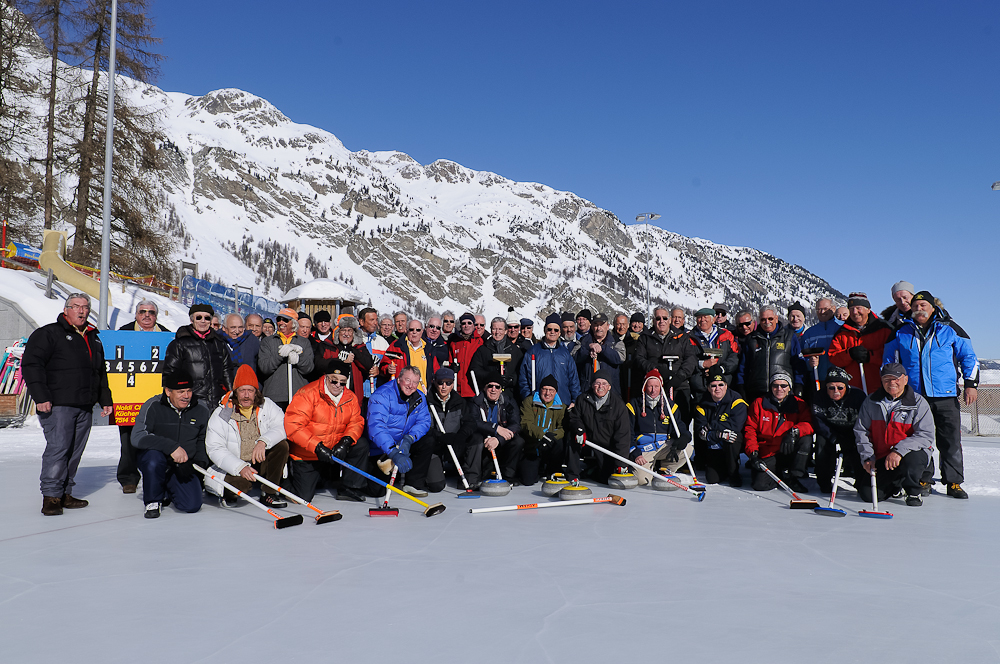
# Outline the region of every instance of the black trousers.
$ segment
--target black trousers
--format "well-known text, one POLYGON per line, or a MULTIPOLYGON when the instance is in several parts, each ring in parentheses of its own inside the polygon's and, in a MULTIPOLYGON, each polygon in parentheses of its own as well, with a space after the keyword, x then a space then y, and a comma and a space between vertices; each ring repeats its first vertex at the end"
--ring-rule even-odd
MULTIPOLYGON (((435 449, 435 439, 430 436, 425 436, 412 444, 410 450, 410 458, 413 465, 412 469, 405 474, 405 484, 421 490, 426 490, 428 473, 435 449)), ((397 483, 401 488, 403 478, 397 476, 397 483)))
MULTIPOLYGON (((812 435, 801 437, 790 454, 784 454, 778 453, 762 460, 770 470, 780 477, 784 475, 799 478, 807 476, 807 467, 812 448, 812 435)), ((765 491, 777 488, 777 483, 762 471, 756 468, 751 468, 751 475, 752 486, 754 490, 765 491)))
MULTIPOLYGON (((924 450, 916 450, 904 455, 899 465, 893 470, 885 469, 885 458, 876 460, 876 480, 879 500, 883 500, 897 492, 900 488, 904 489, 908 495, 917 495, 920 491, 920 480, 930 461, 929 456, 924 450)), ((872 502, 871 484, 870 476, 862 470, 855 484, 861 499, 866 502, 872 502)))
MULTIPOLYGON (((933 416, 936 432, 936 437, 935 441, 939 456, 942 484, 964 483, 964 463, 961 442, 961 429, 960 404, 957 397, 944 397, 940 398, 926 397, 933 416)), ((924 475, 924 481, 929 483, 932 479, 934 470, 932 457, 931 461, 924 475)))
POLYGON ((539 450, 538 442, 532 439, 525 443, 521 460, 518 467, 518 478, 523 485, 531 486, 537 483, 541 476, 548 476, 555 472, 559 472, 566 461, 566 443, 563 437, 555 440, 543 451, 539 450))
POLYGON ((136 456, 136 450, 132 446, 130 440, 131 432, 134 427, 130 426, 119 426, 121 449, 120 460, 117 469, 117 480, 121 486, 132 485, 138 485, 140 480, 140 474, 137 463, 136 456))
MULTIPOLYGON (((511 481, 517 477, 518 465, 521 459, 524 440, 521 436, 516 434, 512 439, 505 441, 502 437, 498 438, 499 444, 495 451, 504 479, 511 481)), ((494 469, 492 455, 482 447, 486 438, 480 434, 476 434, 473 438, 472 447, 477 447, 481 456, 480 477, 488 476, 494 469)))
POLYGON ((713 449, 709 447, 710 443, 699 436, 694 441, 696 455, 701 457, 706 475, 706 484, 715 484, 725 480, 730 480, 739 474, 739 462, 742 446, 742 441, 738 439, 735 443, 724 442, 720 444, 719 449, 713 449))
MULTIPOLYGON (((355 472, 342 467, 328 464, 322 461, 298 460, 293 459, 290 464, 289 478, 282 485, 307 501, 311 501, 317 491, 322 488, 323 481, 333 483, 340 474, 342 486, 354 489, 360 489, 365 486, 365 478, 355 472)), ((363 436, 350 447, 345 461, 357 469, 368 472, 369 441, 363 436)))
MULTIPOLYGON (((566 446, 567 480, 578 479, 583 476, 588 476, 602 483, 606 483, 610 476, 615 473, 620 465, 619 461, 590 447, 583 449, 571 437, 566 446)), ((628 457, 627 449, 623 454, 620 450, 610 449, 621 456, 628 457)))
POLYGON ((818 485, 824 493, 831 491, 837 456, 837 445, 839 444, 843 459, 842 475, 857 478, 866 475, 862 469, 862 464, 853 433, 844 432, 831 441, 817 434, 815 442, 815 471, 818 485))

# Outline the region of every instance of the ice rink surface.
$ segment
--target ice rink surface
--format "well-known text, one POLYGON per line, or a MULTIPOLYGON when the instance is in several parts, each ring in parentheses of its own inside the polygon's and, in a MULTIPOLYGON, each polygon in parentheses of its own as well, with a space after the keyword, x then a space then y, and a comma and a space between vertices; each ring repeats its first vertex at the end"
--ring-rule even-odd
POLYGON ((968 502, 933 494, 921 508, 909 508, 896 499, 882 506, 895 514, 892 520, 860 519, 855 512, 865 507, 851 490, 841 490, 837 501, 849 516, 836 519, 788 509, 788 496, 715 486, 700 504, 683 492, 624 491, 627 506, 591 505, 529 511, 470 515, 468 508, 545 501, 539 490, 517 487, 507 498, 456 499, 454 488, 428 498, 448 506, 442 515, 425 519, 418 505, 398 496, 390 502, 401 510, 399 518, 369 519, 366 505, 335 501, 324 491, 314 500, 320 508, 342 510, 342 521, 315 526, 306 508, 288 508, 307 515, 304 525, 275 531, 264 513, 242 503, 238 510, 223 510, 210 498, 199 514, 181 514, 168 507, 158 520, 143 519, 141 495, 123 496, 116 481, 117 428, 95 428, 79 473, 76 494, 92 504, 55 518, 41 516, 38 477, 43 439, 38 428, 0 430, 0 645, 0 662, 387 662, 598 662, 683 660, 697 662, 1000 662, 1000 440, 965 441, 968 502))

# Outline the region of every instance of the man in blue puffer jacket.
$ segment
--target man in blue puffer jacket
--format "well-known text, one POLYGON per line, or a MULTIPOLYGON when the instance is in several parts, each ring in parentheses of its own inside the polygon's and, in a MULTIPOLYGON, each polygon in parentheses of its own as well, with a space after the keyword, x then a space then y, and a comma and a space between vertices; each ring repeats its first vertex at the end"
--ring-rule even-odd
POLYGON ((558 383, 558 394, 562 403, 568 405, 574 402, 581 393, 580 383, 576 363, 570 352, 560 343, 561 321, 559 314, 554 313, 546 318, 544 328, 545 337, 525 354, 519 373, 519 386, 521 394, 533 394, 546 376, 552 375, 558 383), (534 382, 532 373, 534 366, 534 382))
MULTIPOLYGON (((402 474, 408 472, 415 463, 422 463, 433 451, 433 443, 425 437, 431 426, 431 417, 427 408, 425 395, 417 389, 420 379, 420 370, 412 366, 405 366, 394 379, 383 385, 374 392, 369 402, 366 432, 370 445, 370 456, 375 457, 371 466, 373 476, 379 476, 380 472, 387 482, 394 464, 402 474)), ((377 495, 379 490, 377 484, 369 482, 370 495, 377 495)), ((424 491, 407 491, 416 495, 427 495, 424 491)), ((411 487, 403 486, 404 492, 411 487)))
MULTIPOLYGON (((927 400, 933 415, 936 432, 936 445, 939 451, 942 483, 947 486, 947 495, 966 500, 969 496, 960 486, 964 479, 963 457, 961 443, 960 405, 958 399, 958 366, 964 380, 964 400, 967 406, 976 401, 979 376, 979 364, 969 339, 960 336, 941 314, 932 295, 926 290, 913 295, 909 319, 904 319, 894 338, 886 344, 883 351, 883 364, 898 362, 906 368, 910 386, 927 400)), ((921 491, 925 496, 930 493, 933 468, 933 459, 921 481, 921 491)))

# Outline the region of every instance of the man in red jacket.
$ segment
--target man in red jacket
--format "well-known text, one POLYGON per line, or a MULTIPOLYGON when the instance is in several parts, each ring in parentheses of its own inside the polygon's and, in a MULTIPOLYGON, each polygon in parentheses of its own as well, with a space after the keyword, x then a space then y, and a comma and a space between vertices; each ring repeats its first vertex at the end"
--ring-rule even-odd
POLYGON ((483 343, 482 335, 475 328, 476 318, 472 313, 463 313, 459 320, 460 328, 450 337, 450 361, 451 367, 456 373, 456 387, 463 398, 468 398, 476 396, 468 377, 468 372, 470 368, 472 359, 476 351, 483 343))
POLYGON ((848 299, 849 317, 832 338, 828 351, 828 357, 831 364, 846 369, 851 377, 850 386, 865 389, 867 395, 881 388, 879 369, 882 365, 883 349, 885 345, 895 334, 892 327, 873 313, 869 302, 865 293, 852 293, 848 299), (862 369, 865 374, 862 382, 862 369))
POLYGON ((772 374, 769 382, 770 393, 755 400, 745 426, 745 450, 750 459, 752 485, 754 490, 765 491, 774 489, 778 486, 768 475, 759 469, 758 464, 762 462, 785 481, 796 492, 808 492, 798 478, 805 477, 812 444, 813 427, 809 408, 804 400, 791 394, 792 378, 786 373, 779 371, 772 374))

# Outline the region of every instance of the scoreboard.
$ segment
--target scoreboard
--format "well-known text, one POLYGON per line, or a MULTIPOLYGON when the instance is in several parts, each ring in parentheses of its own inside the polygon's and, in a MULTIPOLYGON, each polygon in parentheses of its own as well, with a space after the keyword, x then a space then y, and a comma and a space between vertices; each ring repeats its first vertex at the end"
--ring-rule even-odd
POLYGON ((101 331, 100 336, 105 353, 105 365, 114 403, 113 425, 132 426, 143 403, 151 397, 162 393, 162 370, 168 345, 175 337, 174 333, 162 332, 119 331, 101 331))

